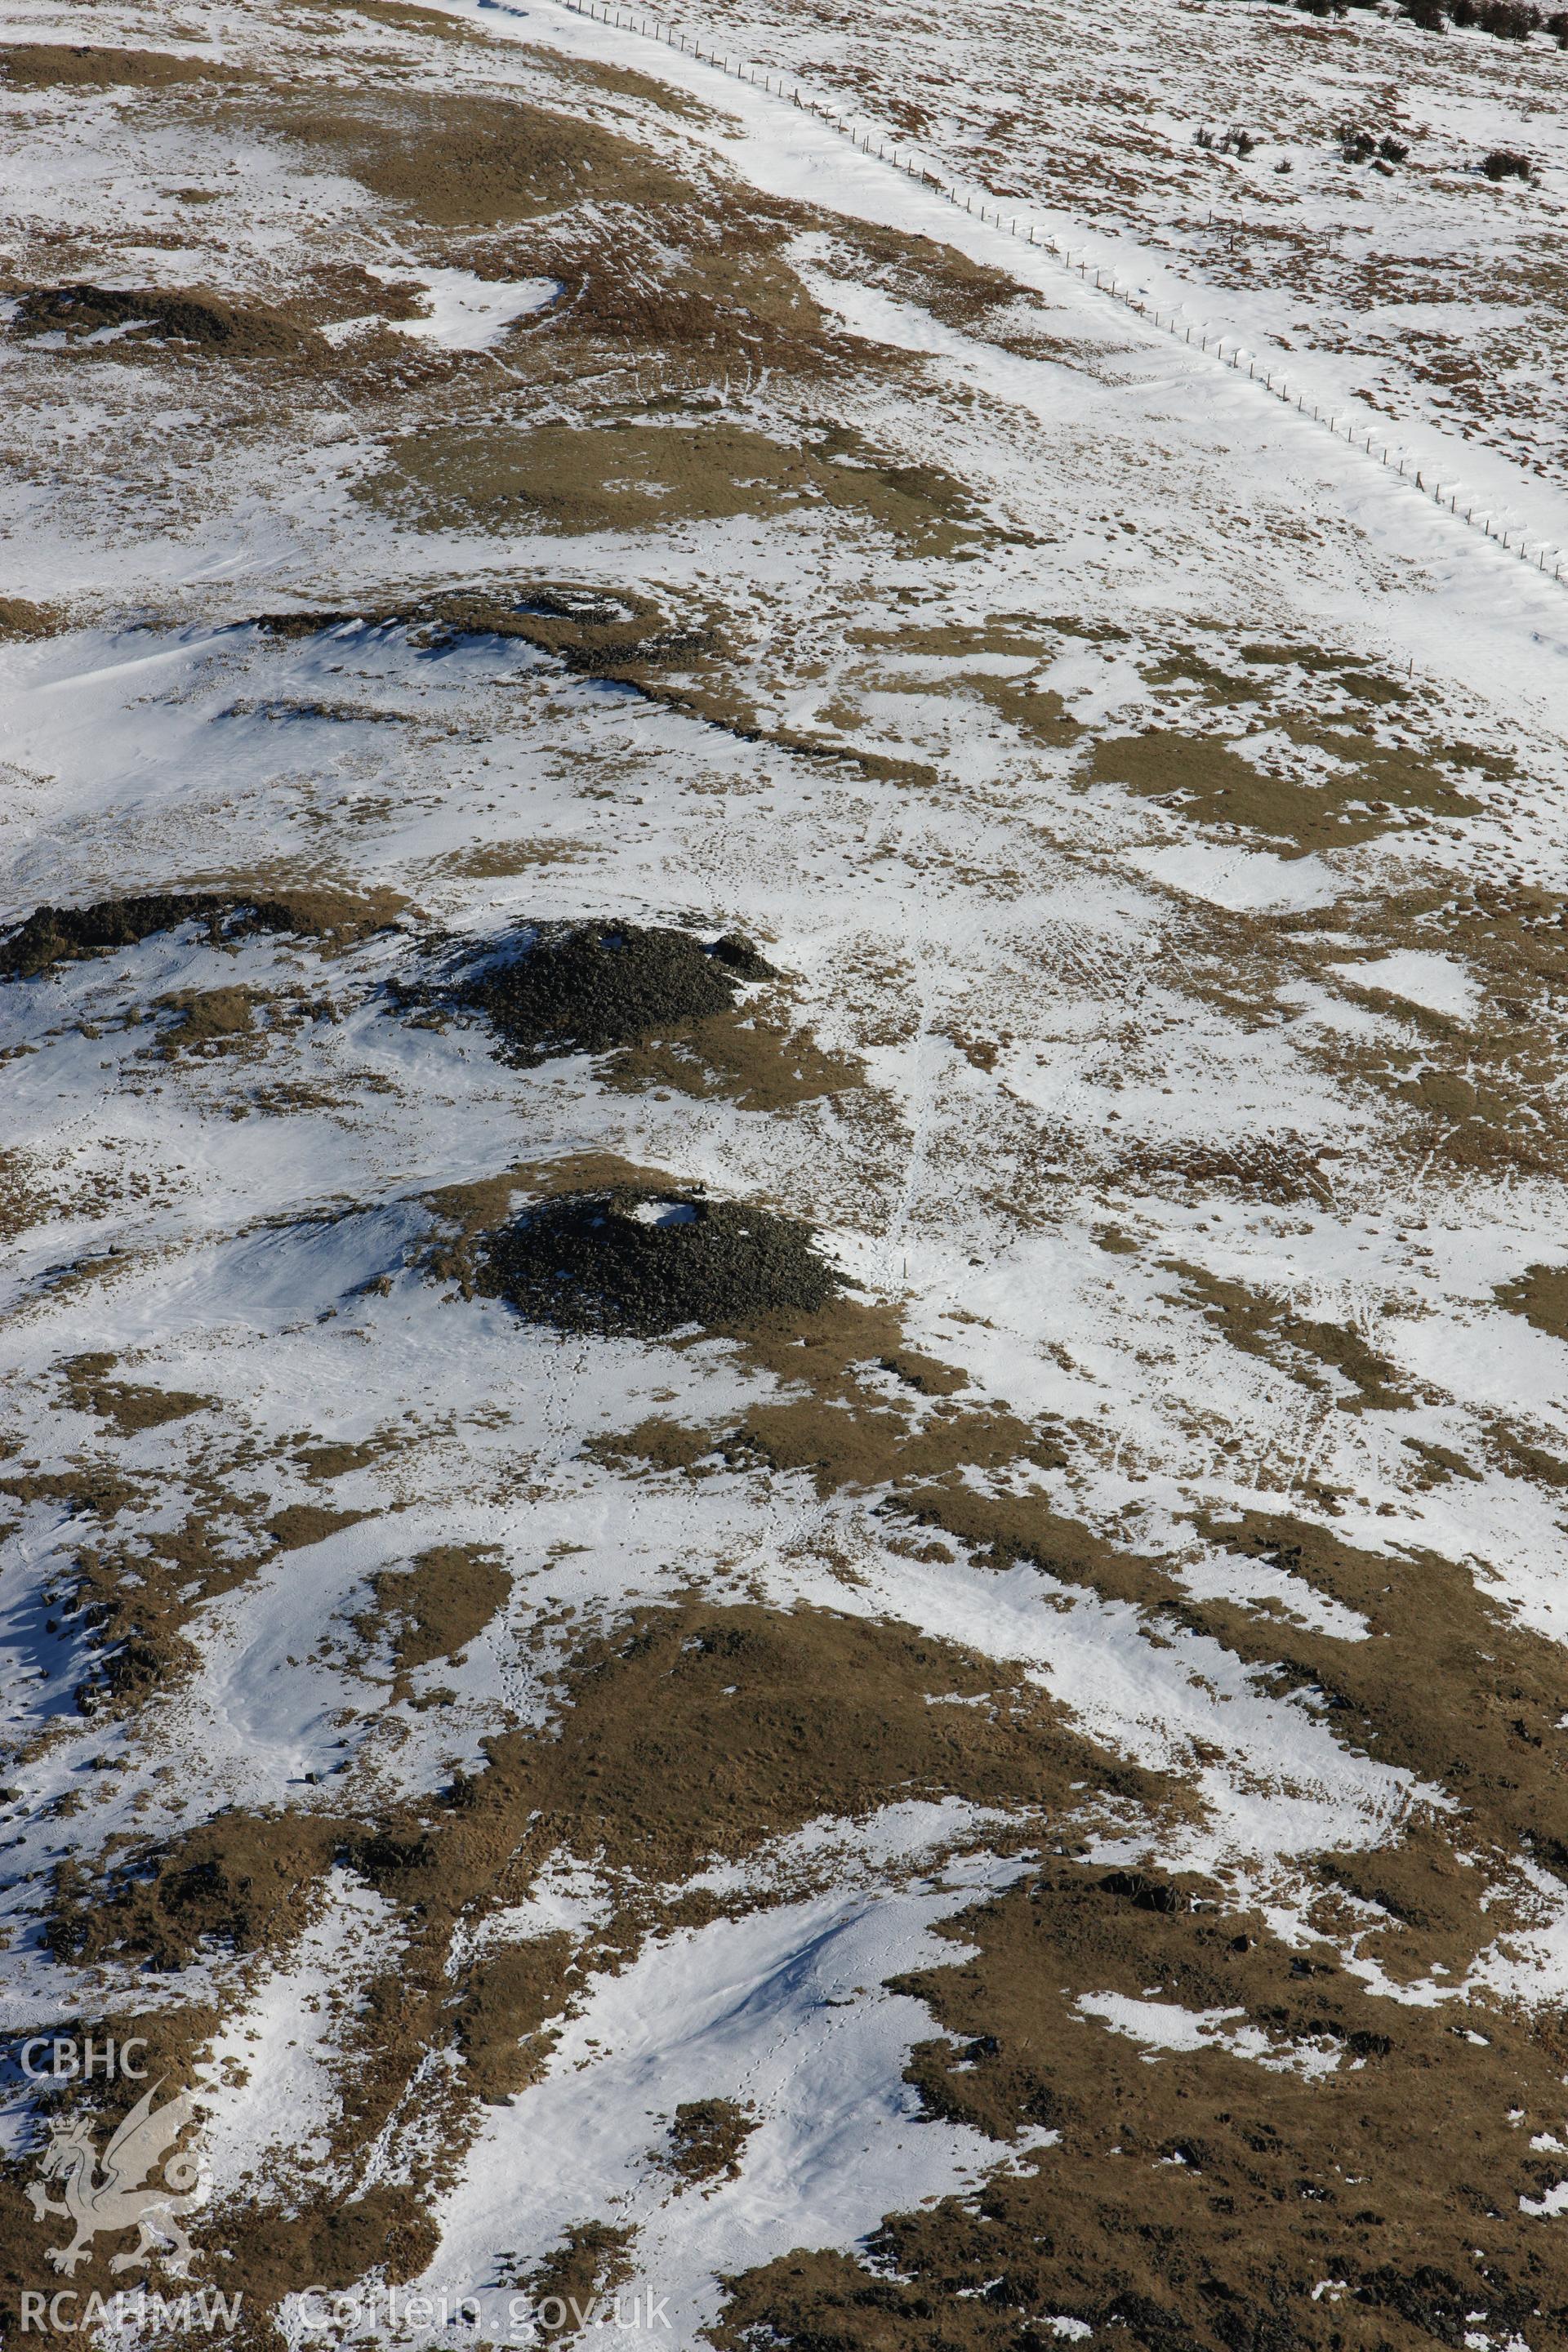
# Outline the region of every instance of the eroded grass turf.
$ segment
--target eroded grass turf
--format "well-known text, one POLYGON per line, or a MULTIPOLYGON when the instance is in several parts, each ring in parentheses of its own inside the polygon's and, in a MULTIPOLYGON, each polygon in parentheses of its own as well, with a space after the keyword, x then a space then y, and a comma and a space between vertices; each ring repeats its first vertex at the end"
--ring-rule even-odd
POLYGON ((398 901, 384 895, 378 898, 310 889, 253 897, 232 891, 175 890, 96 901, 84 908, 39 907, 0 941, 0 981, 33 978, 58 964, 126 948, 187 922, 202 922, 215 943, 259 932, 289 933, 347 940, 389 921, 398 901))

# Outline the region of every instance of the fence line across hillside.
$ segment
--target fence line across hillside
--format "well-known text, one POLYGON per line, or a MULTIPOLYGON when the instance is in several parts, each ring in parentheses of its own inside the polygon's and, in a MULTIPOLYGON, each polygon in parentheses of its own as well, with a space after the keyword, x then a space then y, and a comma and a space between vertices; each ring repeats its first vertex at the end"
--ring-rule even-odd
POLYGON ((1110 268, 1076 256, 1061 239, 1020 224, 1020 215, 940 177, 928 165, 815 98, 790 79, 714 49, 652 17, 598 0, 559 0, 559 5, 593 20, 655 40, 811 112, 863 152, 875 155, 966 214, 1053 257, 1084 282, 1152 322, 1159 330, 1246 375, 1266 392, 1398 474, 1432 502, 1546 577, 1563 582, 1566 559, 1555 543, 1499 525, 1480 501, 1460 506, 1458 488, 1448 488, 1407 457, 1380 446, 1388 436, 1342 417, 1289 386, 1283 373, 1261 361, 1237 339, 1185 322, 1134 289, 1122 286, 1110 268))

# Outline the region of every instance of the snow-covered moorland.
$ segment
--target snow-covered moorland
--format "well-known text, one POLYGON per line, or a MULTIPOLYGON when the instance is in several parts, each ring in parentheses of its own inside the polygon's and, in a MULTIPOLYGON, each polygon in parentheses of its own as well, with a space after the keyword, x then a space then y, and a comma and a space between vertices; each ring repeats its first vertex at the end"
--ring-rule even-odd
POLYGON ((661 13, 674 43, 557 5, 14 0, 0 13, 5 412, 0 1192, 6 1677, 4 2261, 12 2328, 153 2347, 174 2326, 135 2296, 221 2290, 249 2343, 557 2344, 616 2322, 671 2346, 1320 2351, 1555 2346, 1568 2325, 1567 1255, 1564 1245, 1568 590, 1267 391, 941 193, 962 179, 1194 319, 1286 355, 1315 402, 1359 408, 1536 547, 1568 545, 1560 394, 1564 51, 1363 8, 1338 19, 1256 0, 785 11, 761 0, 661 13), (40 2049, 142 2043, 144 2075, 38 2082, 40 2049), (922 183, 793 101, 782 77, 923 159, 922 183), (150 2085, 176 2120, 116 2170, 110 2137, 150 2085))

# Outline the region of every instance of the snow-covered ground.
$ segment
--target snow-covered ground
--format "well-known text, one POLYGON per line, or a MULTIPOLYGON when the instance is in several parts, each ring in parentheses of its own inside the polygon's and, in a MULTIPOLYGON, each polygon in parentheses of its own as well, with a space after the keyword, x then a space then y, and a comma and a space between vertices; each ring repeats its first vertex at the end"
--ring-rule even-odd
MULTIPOLYGON (((1225 2301, 1325 2349, 1358 2310, 1406 2342, 1554 2342, 1568 1897, 1561 1874, 1568 1309, 1563 1223, 1568 596, 1359 451, 765 87, 561 5, 95 7, 5 10, 7 564, 0 606, 5 918, 0 947, 8 1681, 6 2029, 135 2028, 199 2104, 198 2279, 242 2287, 262 2332, 471 2342, 470 2296, 488 2340, 555 2341, 573 2300, 665 2298, 660 2342, 1221 2345, 1225 2301), (650 1236, 703 1233, 711 1203, 800 1223, 837 1300, 655 1323, 539 1313, 495 1271, 538 1203, 581 1199, 650 1236), (601 1038, 586 1000, 527 1050, 450 977, 545 954, 573 926, 757 949, 721 1013, 644 1007, 601 1038), (148 903, 100 938, 35 913, 148 903)), ((662 16, 823 92, 1209 321, 1279 347, 1322 401, 1381 404, 1422 466, 1568 544, 1547 299, 1529 316, 1545 354, 1445 409, 1415 336, 1384 300, 1330 332, 1350 248, 1311 257, 1352 191, 1380 254, 1436 238, 1471 325, 1556 212, 1557 49, 1213 0, 1202 8, 662 16), (1394 71, 1417 163, 1352 177, 1322 125, 1369 111, 1394 71), (1541 149, 1537 178, 1494 187, 1457 166, 1488 142, 1541 149), (1188 130, 1243 115, 1289 152, 1216 159, 1188 130), (1236 259, 1195 214, 1211 180, 1234 215, 1236 259)), ((30 2206, 49 2097, 14 2075, 4 2251, 21 2291, 57 2284, 30 2206)), ((76 2284, 110 2290, 106 2229, 76 2284)))

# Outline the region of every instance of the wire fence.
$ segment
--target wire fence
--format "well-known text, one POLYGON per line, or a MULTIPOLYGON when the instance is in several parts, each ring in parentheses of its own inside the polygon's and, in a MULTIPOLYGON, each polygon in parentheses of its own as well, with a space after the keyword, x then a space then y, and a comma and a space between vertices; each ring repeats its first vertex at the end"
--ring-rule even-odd
POLYGON ((788 78, 710 47, 653 17, 597 0, 558 0, 560 5, 581 16, 658 42, 807 110, 867 154, 876 156, 963 212, 1053 257, 1088 285, 1151 322, 1156 329, 1245 375, 1268 394, 1394 472, 1434 504, 1543 575, 1562 583, 1567 560, 1556 543, 1501 523, 1483 502, 1466 499, 1458 485, 1446 485, 1373 427, 1338 414, 1290 384, 1285 372, 1249 351, 1237 338, 1215 332, 1160 307, 1141 289, 1125 287, 1108 266, 1074 254, 1070 247, 983 194, 965 190, 877 131, 859 126, 788 78))

